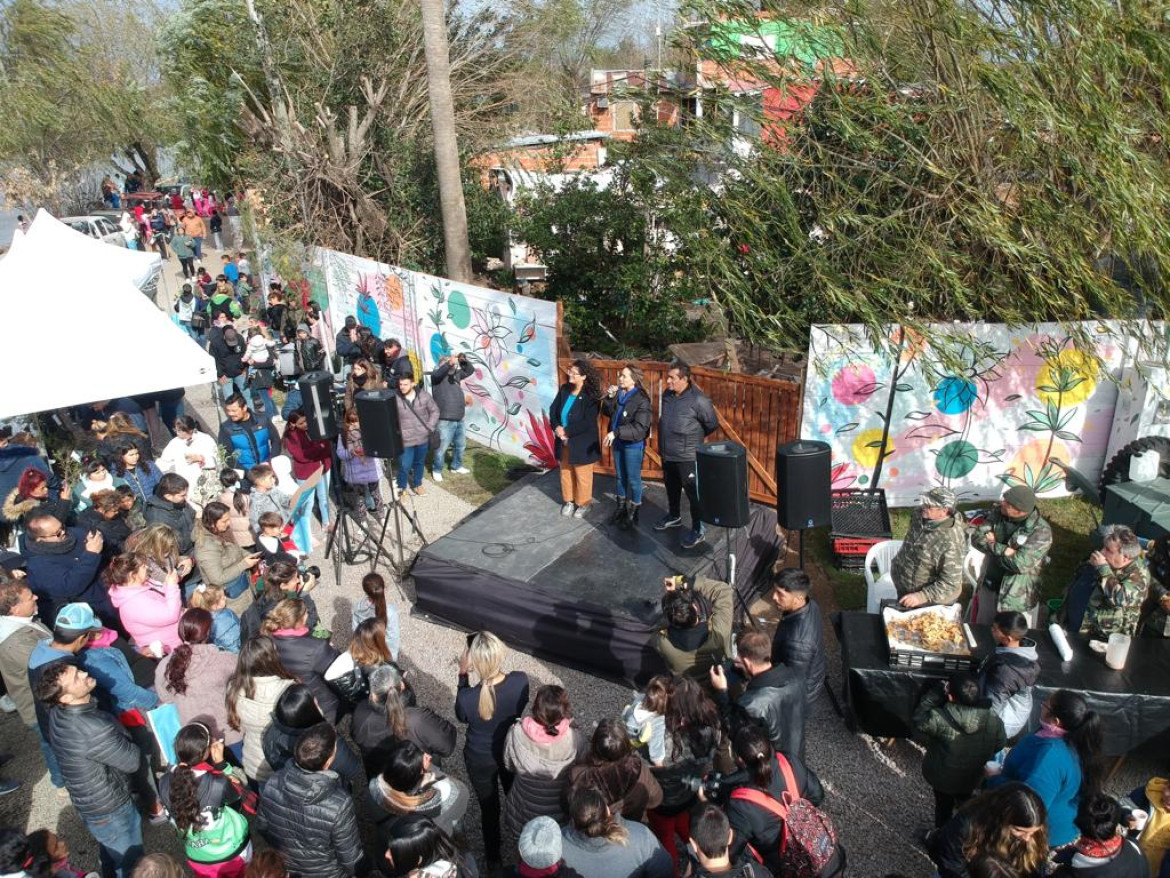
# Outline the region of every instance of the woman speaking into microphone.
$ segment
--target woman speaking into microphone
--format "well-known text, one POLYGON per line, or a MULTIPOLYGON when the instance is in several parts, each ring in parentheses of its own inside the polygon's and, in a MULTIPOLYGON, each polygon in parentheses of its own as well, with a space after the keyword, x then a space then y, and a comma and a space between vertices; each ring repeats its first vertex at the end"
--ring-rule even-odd
POLYGON ((604 440, 606 446, 612 448, 617 484, 616 493, 617 507, 610 521, 627 530, 637 524, 643 489, 641 473, 646 441, 651 430, 651 406, 649 398, 642 386, 644 372, 635 364, 628 364, 620 370, 617 385, 609 387, 606 397, 602 404, 602 414, 610 419, 608 432, 604 440))

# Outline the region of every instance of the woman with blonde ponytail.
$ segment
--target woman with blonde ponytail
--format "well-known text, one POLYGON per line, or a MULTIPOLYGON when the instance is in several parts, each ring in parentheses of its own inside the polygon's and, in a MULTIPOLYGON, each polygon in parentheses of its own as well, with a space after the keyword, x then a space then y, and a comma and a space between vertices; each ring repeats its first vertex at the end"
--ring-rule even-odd
POLYGON ((464 757, 470 781, 481 808, 484 844, 490 871, 500 863, 501 838, 499 784, 508 794, 513 778, 504 765, 504 748, 510 726, 523 714, 529 698, 529 682, 526 674, 520 671, 502 672, 506 650, 503 642, 493 634, 485 631, 472 636, 460 660, 458 686, 455 709, 457 719, 468 726, 464 757), (469 670, 474 670, 479 682, 472 687, 469 678, 469 670))
POLYGON ((563 831, 562 856, 565 866, 582 875, 637 875, 643 878, 673 878, 675 871, 671 859, 654 835, 645 825, 629 821, 609 809, 603 793, 588 785, 576 785, 569 790, 567 801, 570 823, 563 831))

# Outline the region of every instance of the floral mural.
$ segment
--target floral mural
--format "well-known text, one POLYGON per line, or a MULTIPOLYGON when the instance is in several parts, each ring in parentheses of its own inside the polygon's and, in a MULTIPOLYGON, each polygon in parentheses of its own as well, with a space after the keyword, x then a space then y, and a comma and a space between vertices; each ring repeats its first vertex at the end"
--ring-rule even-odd
POLYGON ((1103 466, 1118 390, 1109 377, 1120 373, 1124 352, 1119 337, 1108 324, 1086 326, 1096 336, 1095 357, 1077 349, 1064 331, 1055 323, 1016 329, 1001 325, 959 324, 939 328, 936 346, 895 328, 876 350, 860 326, 817 326, 811 331, 809 371, 805 391, 802 436, 831 444, 833 488, 885 488, 890 505, 912 505, 923 491, 938 484, 953 488, 964 501, 998 497, 1005 484, 1027 484, 1040 494, 1064 493, 1064 476, 1056 462, 1066 463, 1095 479, 1103 466))
POLYGON ((556 304, 427 275, 328 250, 318 250, 328 288, 328 300, 333 325, 341 326, 348 315, 356 315, 363 324, 378 327, 381 338, 399 337, 408 353, 429 373, 441 357, 453 353, 465 354, 476 370, 463 384, 468 404, 467 425, 470 438, 542 466, 553 466, 547 411, 557 390, 556 360, 556 304))

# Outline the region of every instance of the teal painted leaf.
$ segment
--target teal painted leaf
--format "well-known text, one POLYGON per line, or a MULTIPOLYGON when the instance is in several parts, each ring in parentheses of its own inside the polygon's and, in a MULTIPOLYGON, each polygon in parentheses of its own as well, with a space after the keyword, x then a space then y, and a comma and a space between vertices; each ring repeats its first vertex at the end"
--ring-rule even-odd
POLYGON ((1074 442, 1082 442, 1081 437, 1074 433, 1067 431, 1061 430, 1056 432, 1056 436, 1062 440, 1074 442))
POLYGON ((898 392, 906 392, 911 391, 914 389, 912 385, 907 383, 900 383, 895 386, 895 390, 898 392))
POLYGON ((528 358, 526 362, 531 366, 539 368, 542 364, 540 360, 533 358, 528 358))
POLYGON ((851 422, 840 427, 835 431, 838 435, 850 432, 854 430, 859 426, 859 422, 851 422))

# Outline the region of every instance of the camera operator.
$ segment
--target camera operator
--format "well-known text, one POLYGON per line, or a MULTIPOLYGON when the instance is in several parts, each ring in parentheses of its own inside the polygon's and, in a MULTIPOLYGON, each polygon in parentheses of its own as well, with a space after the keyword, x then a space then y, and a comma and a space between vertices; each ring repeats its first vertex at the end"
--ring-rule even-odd
POLYGON ((431 394, 439 409, 438 429, 440 436, 439 445, 435 450, 431 468, 434 481, 442 482, 447 447, 454 447, 450 470, 459 474, 469 474, 462 462, 466 447, 466 426, 464 422, 466 411, 465 393, 461 383, 475 373, 465 354, 443 356, 431 375, 431 394))
POLYGON ((732 587, 728 584, 699 576, 691 588, 682 577, 669 577, 664 582, 665 591, 661 601, 666 627, 660 630, 657 639, 657 649, 672 674, 687 676, 709 688, 708 675, 712 667, 725 660, 730 652, 734 611, 732 587), (710 604, 710 611, 703 615, 700 600, 710 604))
POLYGON ((804 729, 806 712, 805 685, 803 677, 785 666, 773 666, 771 656, 771 641, 765 633, 748 630, 738 636, 734 666, 747 680, 745 688, 733 703, 728 690, 728 678, 721 664, 710 669, 710 678, 725 726, 734 734, 745 721, 761 725, 774 749, 804 758, 804 729))

